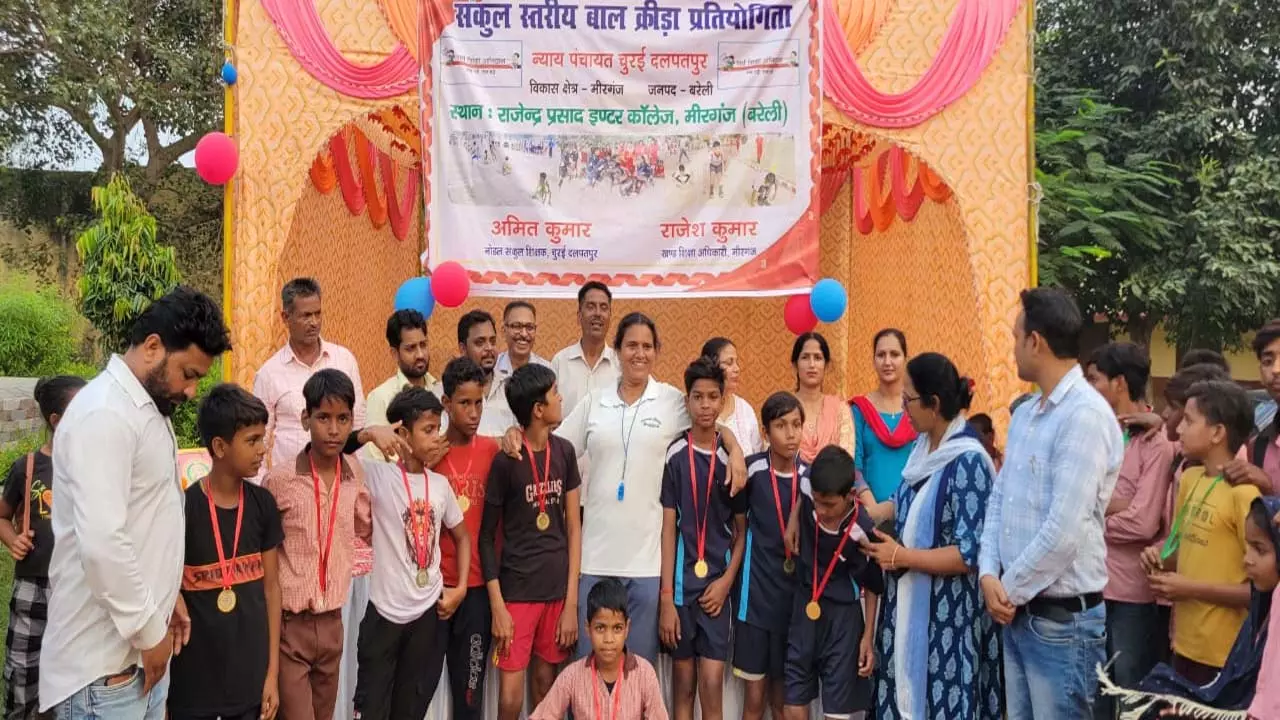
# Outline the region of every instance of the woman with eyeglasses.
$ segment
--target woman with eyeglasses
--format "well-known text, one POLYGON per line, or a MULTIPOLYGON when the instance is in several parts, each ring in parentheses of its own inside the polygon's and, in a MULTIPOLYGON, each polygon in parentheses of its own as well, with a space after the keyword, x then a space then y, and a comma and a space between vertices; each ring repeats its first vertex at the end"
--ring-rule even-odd
POLYGON ((753 454, 765 449, 755 409, 737 393, 740 383, 742 368, 736 347, 732 341, 723 337, 715 337, 705 342, 700 354, 718 365, 725 372, 725 386, 723 400, 723 409, 718 420, 719 424, 732 430, 747 454, 753 454))

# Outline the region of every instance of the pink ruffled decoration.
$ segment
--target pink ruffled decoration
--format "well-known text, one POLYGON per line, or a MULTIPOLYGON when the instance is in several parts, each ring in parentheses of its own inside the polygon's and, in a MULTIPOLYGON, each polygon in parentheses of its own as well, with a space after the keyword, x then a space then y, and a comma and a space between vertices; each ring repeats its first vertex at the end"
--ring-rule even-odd
MULTIPOLYGON (((886 94, 875 89, 862 73, 838 23, 823 22, 823 76, 825 93, 840 110, 856 121, 872 127, 903 128, 920 124, 963 96, 975 85, 990 62, 1021 5, 1023 0, 961 0, 934 61, 914 86, 901 94, 886 94)), ((837 17, 833 0, 823 0, 826 17, 837 17)))
POLYGON ((376 65, 366 66, 356 65, 345 58, 339 49, 335 47, 325 28, 312 0, 263 0, 263 6, 295 59, 318 81, 343 95, 365 99, 381 99, 395 97, 413 91, 417 80, 418 63, 403 45, 398 45, 390 55, 376 65))

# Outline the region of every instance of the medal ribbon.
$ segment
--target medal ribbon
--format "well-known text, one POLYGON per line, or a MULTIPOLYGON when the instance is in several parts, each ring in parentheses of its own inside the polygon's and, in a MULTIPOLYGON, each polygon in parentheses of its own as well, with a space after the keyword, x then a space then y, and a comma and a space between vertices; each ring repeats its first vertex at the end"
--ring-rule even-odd
POLYGON ((524 440, 524 448, 528 456, 538 502, 539 513, 545 514, 547 488, 544 483, 549 483, 549 470, 551 455, 551 444, 549 438, 545 450, 545 457, 543 474, 540 480, 533 451, 527 440, 524 440))
MULTIPOLYGON (((451 449, 447 456, 448 462, 448 468, 446 472, 446 476, 456 480, 458 487, 454 489, 469 488, 470 484, 471 472, 473 467, 475 456, 475 452, 472 446, 459 446, 451 449), (453 458, 453 450, 462 448, 465 447, 468 449, 468 458, 466 468, 459 474, 453 458)), ((457 492, 459 496, 465 497, 465 493, 457 492)))
POLYGON ((427 564, 427 509, 429 509, 429 481, 424 473, 424 486, 426 493, 424 500, 425 508, 421 514, 415 512, 413 496, 406 469, 402 463, 399 466, 407 496, 411 535, 413 539, 413 547, 415 554, 415 563, 419 570, 426 568, 427 564))
MULTIPOLYGON (((231 576, 232 563, 225 555, 222 538, 211 487, 207 481, 202 483, 202 487, 207 499, 224 592, 232 587, 231 576)), ((244 487, 242 482, 239 489, 239 496, 233 542, 232 559, 238 556, 238 543, 241 533, 244 504, 244 487)))
POLYGON ((711 488, 714 482, 714 476, 719 445, 719 434, 716 433, 710 460, 710 473, 708 479, 703 510, 699 514, 697 495, 698 497, 697 474, 694 444, 691 431, 687 435, 688 456, 695 524, 697 535, 697 559, 704 562, 707 523, 709 518, 711 488))
MULTIPOLYGON (((615 720, 619 713, 621 691, 625 672, 625 653, 619 663, 618 678, 612 693, 612 706, 609 720, 615 720)), ((597 677, 596 665, 593 659, 591 663, 593 694, 593 707, 595 720, 604 720, 599 693, 599 687, 600 683, 597 677)))
POLYGON ((836 564, 840 557, 841 553, 851 534, 853 528, 857 523, 860 504, 855 503, 854 510, 851 520, 833 554, 819 584, 818 577, 818 545, 819 535, 821 531, 820 524, 815 517, 815 521, 813 580, 813 587, 812 602, 817 602, 830 579, 836 564))
POLYGON ((327 591, 327 568, 331 552, 336 523, 336 518, 339 501, 341 482, 341 455, 336 462, 333 490, 329 516, 329 522, 327 538, 321 539, 322 530, 321 497, 321 481, 317 473, 314 458, 309 455, 309 460, 313 483, 317 522, 317 542, 319 547, 318 574, 319 583, 322 595, 327 591))
MULTIPOLYGON (((1182 536, 1185 530, 1185 522, 1192 505, 1190 501, 1186 503, 1176 517, 1160 553, 1161 561, 1166 560, 1178 550, 1182 536)), ((1202 496, 1196 507, 1202 506, 1211 492, 1222 479, 1223 475, 1218 475, 1211 483, 1202 496)), ((1199 485, 1199 480, 1196 485, 1188 495, 1189 500, 1194 496, 1195 491, 1199 485)))
MULTIPOLYGON (((771 461, 768 466, 772 485, 773 494, 783 545, 786 560, 791 560, 791 551, 786 542, 786 527, 787 523, 785 518, 778 486, 778 479, 771 461)), ((795 507, 799 482, 799 467, 797 462, 793 470, 791 492, 791 508, 795 507)))

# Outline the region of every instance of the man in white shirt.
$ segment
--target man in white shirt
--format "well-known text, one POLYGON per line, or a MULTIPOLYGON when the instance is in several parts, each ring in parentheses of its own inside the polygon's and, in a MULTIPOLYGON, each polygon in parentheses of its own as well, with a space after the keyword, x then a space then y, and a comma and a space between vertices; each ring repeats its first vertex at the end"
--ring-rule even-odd
POLYGON ((216 357, 231 347, 220 311, 209 297, 181 286, 147 307, 133 324, 126 354, 112 357, 105 370, 81 390, 64 415, 53 443, 54 484, 59 498, 51 513, 55 541, 50 568, 51 599, 42 652, 39 694, 42 713, 55 709, 61 718, 127 718, 161 720, 165 715, 168 664, 175 639, 189 636, 191 622, 178 593, 183 573, 185 540, 184 500, 176 465, 177 449, 170 418, 176 406, 194 397, 197 385, 216 357))
POLYGON ((582 286, 578 293, 578 319, 581 330, 580 340, 556 353, 550 365, 557 375, 557 385, 567 415, 590 391, 616 384, 618 379, 618 361, 615 351, 608 345, 607 336, 611 318, 611 291, 602 282, 590 281, 582 286))
POLYGON ((533 352, 536 335, 536 312, 533 305, 523 300, 515 300, 505 306, 503 314, 503 334, 507 349, 497 357, 494 368, 494 376, 500 385, 516 370, 531 362, 551 368, 551 363, 533 352))
MULTIPOLYGON (((476 309, 465 314, 458 320, 457 331, 459 355, 467 357, 481 367, 486 376, 485 396, 480 423, 477 434, 486 437, 502 437, 508 429, 516 425, 516 420, 507 403, 502 383, 498 379, 495 370, 498 360, 496 323, 489 313, 476 309)), ((443 389, 438 382, 432 391, 440 398, 443 394, 443 389)))
MULTIPOLYGON (((310 435, 302 426, 301 416, 305 405, 301 389, 314 372, 328 367, 340 370, 349 376, 356 390, 355 427, 365 426, 365 404, 358 365, 354 355, 344 347, 321 339, 321 288, 313 278, 297 278, 288 282, 282 290, 282 318, 287 328, 289 338, 287 344, 266 361, 255 376, 253 392, 267 407, 269 414, 267 437, 271 448, 270 465, 293 463, 298 455, 310 440, 310 435)), ((263 476, 269 467, 263 466, 263 476)))
MULTIPOLYGON (((366 422, 368 426, 388 425, 386 411, 392 399, 405 388, 412 386, 432 389, 438 381, 429 372, 429 345, 427 335, 427 322, 424 316, 416 310, 405 309, 394 312, 387 321, 386 336, 392 357, 396 362, 397 370, 394 375, 370 392, 366 404, 366 422)), ((368 444, 362 449, 368 456, 377 460, 386 459, 374 445, 368 444)))

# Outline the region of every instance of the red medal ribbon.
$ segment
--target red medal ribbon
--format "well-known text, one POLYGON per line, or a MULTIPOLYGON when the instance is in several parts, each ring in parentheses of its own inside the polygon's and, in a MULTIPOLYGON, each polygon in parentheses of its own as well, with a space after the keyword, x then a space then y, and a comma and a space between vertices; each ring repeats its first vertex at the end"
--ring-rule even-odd
MULTIPOLYGON (((789 560, 792 552, 786 542, 786 529, 787 523, 785 519, 778 487, 778 479, 771 461, 768 466, 772 485, 772 489, 784 548, 785 558, 789 560)), ((799 482, 799 466, 797 461, 793 467, 791 494, 791 508, 795 507, 799 482)))
POLYGON ((545 457, 543 475, 541 479, 539 477, 533 451, 527 440, 523 441, 525 451, 529 458, 538 503, 539 513, 545 513, 547 489, 544 482, 549 484, 549 470, 551 455, 551 445, 549 437, 545 450, 545 457))
POLYGON ((317 542, 319 546, 318 577, 321 593, 327 592, 327 567, 330 558, 340 494, 341 480, 341 455, 336 462, 333 490, 329 516, 328 537, 322 540, 321 489, 321 481, 317 473, 314 457, 308 455, 313 483, 317 522, 317 542))
POLYGON ((851 534, 852 529, 856 526, 859 512, 859 504, 855 503, 854 509, 851 520, 834 552, 820 583, 818 581, 817 569, 818 563, 818 545, 819 535, 821 531, 820 524, 815 517, 813 579, 813 592, 811 602, 817 602, 829 581, 835 566, 840 557, 841 553, 851 534))
MULTIPOLYGON (((231 569, 231 562, 225 555, 221 534, 211 487, 206 480, 202 485, 202 489, 207 498, 223 588, 224 592, 232 587, 231 569)), ((242 482, 239 489, 239 496, 233 544, 232 559, 238 556, 238 543, 241 533, 244 504, 244 487, 242 482)))
MULTIPOLYGON (((625 652, 619 663, 618 678, 612 693, 612 706, 609 720, 614 720, 618 717, 620 705, 620 699, 625 671, 625 652)), ((591 662, 593 694, 593 707, 595 720, 604 720, 599 693, 599 681, 597 677, 596 665, 593 658, 591 662)))
POLYGON ((399 467, 406 492, 413 545, 416 566, 419 570, 427 568, 427 541, 428 537, 427 518, 427 513, 430 506, 429 499, 429 481, 424 471, 425 509, 421 514, 415 512, 413 496, 406 469, 401 462, 399 467))
POLYGON ((692 500, 698 537, 697 542, 697 560, 704 561, 707 522, 709 518, 711 488, 714 483, 714 476, 719 445, 719 436, 717 432, 713 445, 710 462, 710 468, 703 512, 699 513, 697 498, 698 491, 694 444, 691 431, 687 434, 688 456, 692 493, 692 500))

